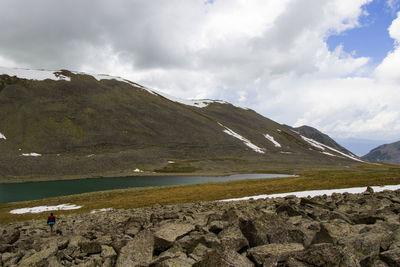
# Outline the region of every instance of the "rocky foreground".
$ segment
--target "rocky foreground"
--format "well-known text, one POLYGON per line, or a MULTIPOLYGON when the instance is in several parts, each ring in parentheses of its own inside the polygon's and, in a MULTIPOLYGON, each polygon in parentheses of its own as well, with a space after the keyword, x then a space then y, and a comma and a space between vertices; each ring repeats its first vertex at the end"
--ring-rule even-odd
POLYGON ((298 198, 291 196, 283 198, 229 202, 209 202, 164 206, 158 205, 146 208, 126 210, 110 210, 93 214, 59 216, 54 233, 50 233, 45 223, 47 218, 45 213, 43 221, 31 221, 0 226, 0 266, 210 266, 386 266, 400 266, 400 191, 386 191, 375 194, 370 188, 364 194, 339 194, 310 198, 298 198))

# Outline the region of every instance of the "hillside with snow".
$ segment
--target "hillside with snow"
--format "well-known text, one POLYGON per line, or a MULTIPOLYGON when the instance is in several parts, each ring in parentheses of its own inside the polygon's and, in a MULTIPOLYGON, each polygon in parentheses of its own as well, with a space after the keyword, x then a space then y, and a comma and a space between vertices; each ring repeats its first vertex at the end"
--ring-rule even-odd
POLYGON ((351 153, 310 138, 286 126, 270 120, 251 110, 235 106, 221 100, 183 100, 118 77, 88 74, 64 70, 54 71, 0 68, 0 173, 6 176, 47 175, 69 176, 74 175, 96 175, 105 173, 127 175, 134 174, 137 168, 145 173, 186 172, 206 172, 245 171, 305 166, 317 164, 323 166, 340 166, 352 164, 358 164, 362 161, 351 153))

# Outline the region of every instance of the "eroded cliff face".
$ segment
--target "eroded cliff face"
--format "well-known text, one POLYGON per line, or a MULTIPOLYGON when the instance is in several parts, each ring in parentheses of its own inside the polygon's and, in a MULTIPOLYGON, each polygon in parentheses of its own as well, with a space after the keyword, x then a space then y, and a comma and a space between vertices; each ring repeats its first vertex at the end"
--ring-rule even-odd
POLYGON ((284 198, 230 202, 206 202, 165 206, 156 205, 152 207, 128 210, 110 210, 93 214, 59 216, 53 235, 45 223, 46 213, 43 221, 30 221, 1 226, 0 248, 1 262, 0 266, 399 266, 400 258, 400 191, 386 191, 375 194, 371 189, 362 194, 339 194, 310 198, 298 198, 289 196, 284 198))

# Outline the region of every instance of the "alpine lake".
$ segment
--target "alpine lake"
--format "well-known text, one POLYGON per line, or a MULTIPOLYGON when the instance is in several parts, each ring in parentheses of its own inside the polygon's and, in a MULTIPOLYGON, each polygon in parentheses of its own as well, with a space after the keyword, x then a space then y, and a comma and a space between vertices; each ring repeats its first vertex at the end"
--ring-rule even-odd
POLYGON ((109 178, 96 178, 54 181, 0 184, 0 203, 36 200, 46 198, 85 193, 90 192, 141 187, 167 186, 176 185, 199 184, 213 182, 221 182, 241 180, 252 179, 263 179, 283 177, 292 177, 295 175, 279 174, 236 174, 227 176, 140 176, 109 178))

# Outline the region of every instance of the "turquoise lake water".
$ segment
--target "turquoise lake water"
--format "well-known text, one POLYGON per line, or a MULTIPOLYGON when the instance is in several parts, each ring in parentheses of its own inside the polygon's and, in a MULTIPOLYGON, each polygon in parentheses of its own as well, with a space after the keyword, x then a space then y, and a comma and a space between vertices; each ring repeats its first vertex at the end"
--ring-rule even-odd
POLYGON ((174 185, 195 184, 211 182, 218 182, 239 180, 284 177, 290 177, 294 175, 272 174, 237 174, 228 176, 138 176, 130 177, 108 178, 98 178, 71 180, 23 183, 5 184, 0 184, 0 203, 4 203, 21 201, 34 200, 52 197, 76 194, 98 191, 139 187, 162 186, 174 185))

